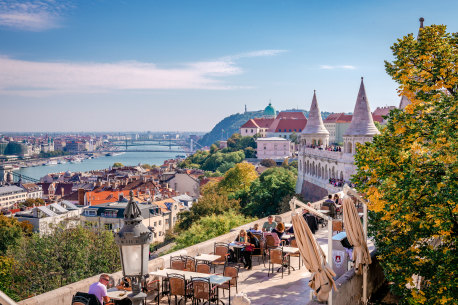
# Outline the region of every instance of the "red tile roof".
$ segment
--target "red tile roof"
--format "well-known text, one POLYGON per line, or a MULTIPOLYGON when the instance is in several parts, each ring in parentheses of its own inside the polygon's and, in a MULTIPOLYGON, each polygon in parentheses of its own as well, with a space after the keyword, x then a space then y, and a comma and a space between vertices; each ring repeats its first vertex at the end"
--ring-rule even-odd
POLYGON ((274 119, 272 118, 256 118, 254 119, 253 119, 257 125, 261 128, 265 128, 265 129, 269 128, 272 123, 273 123, 274 119))
POLYGON ((87 192, 86 195, 87 200, 90 204, 91 205, 100 205, 98 204, 117 202, 119 199, 119 194, 123 194, 124 198, 129 198, 129 191, 127 190, 125 191, 113 191, 87 192))
POLYGON ((307 119, 305 118, 303 119, 276 119, 270 127, 268 131, 271 132, 296 132, 298 133, 302 131, 305 127, 307 123, 307 119))
POLYGON ((352 115, 348 115, 343 113, 334 113, 332 114, 331 114, 322 122, 327 123, 350 123, 352 119, 352 115))
POLYGON ((386 106, 384 107, 378 107, 374 110, 373 115, 382 116, 387 116, 391 110, 397 108, 394 106, 386 106))
POLYGON ((306 119, 305 114, 304 116, 303 112, 298 112, 282 111, 277 115, 276 119, 306 119))
POLYGON ((378 121, 376 122, 382 123, 384 120, 382 116, 378 115, 376 115, 372 114, 373 121, 378 121))
POLYGON ((255 121, 252 119, 251 119, 246 122, 246 123, 241 126, 241 128, 259 128, 259 124, 258 126, 255 121))

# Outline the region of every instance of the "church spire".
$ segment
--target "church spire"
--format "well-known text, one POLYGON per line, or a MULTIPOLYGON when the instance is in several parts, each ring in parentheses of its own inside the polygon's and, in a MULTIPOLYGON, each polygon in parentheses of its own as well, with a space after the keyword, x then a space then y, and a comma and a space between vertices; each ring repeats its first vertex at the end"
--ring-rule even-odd
POLYGON ((380 133, 374 124, 368 101, 365 90, 364 82, 363 81, 363 77, 361 77, 361 82, 353 115, 351 123, 345 134, 349 136, 372 136, 380 133))
POLYGON ((424 28, 424 23, 423 25, 424 21, 424 18, 422 17, 419 18, 420 23, 419 32, 418 30, 417 41, 420 37, 420 34, 422 29, 424 28))
POLYGON ((410 104, 411 103, 409 99, 405 96, 403 95, 402 97, 398 108, 402 110, 406 108, 406 106, 410 104))
POLYGON ((305 127, 303 131, 301 132, 304 134, 316 134, 329 135, 328 131, 325 127, 323 123, 320 110, 318 104, 316 96, 316 92, 314 89, 314 92, 312 102, 309 113, 309 116, 305 127))

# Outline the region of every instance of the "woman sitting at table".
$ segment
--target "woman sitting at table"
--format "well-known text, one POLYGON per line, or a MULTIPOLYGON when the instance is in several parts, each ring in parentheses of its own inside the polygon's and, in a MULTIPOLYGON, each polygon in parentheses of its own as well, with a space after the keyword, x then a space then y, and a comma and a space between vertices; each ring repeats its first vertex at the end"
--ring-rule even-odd
POLYGON ((276 228, 271 231, 271 233, 276 233, 279 239, 281 239, 285 231, 285 227, 283 223, 281 222, 279 222, 276 227, 276 228))
POLYGON ((244 229, 242 229, 239 234, 235 241, 240 244, 244 245, 244 247, 241 251, 244 259, 244 268, 249 269, 253 268, 252 267, 252 261, 251 256, 253 252, 254 248, 259 248, 259 242, 257 238, 253 236, 254 235, 250 232, 247 233, 244 229))
POLYGON ((248 231, 252 233, 257 233, 262 234, 262 232, 259 228, 259 224, 257 223, 256 223, 252 226, 254 227, 248 230, 248 231))

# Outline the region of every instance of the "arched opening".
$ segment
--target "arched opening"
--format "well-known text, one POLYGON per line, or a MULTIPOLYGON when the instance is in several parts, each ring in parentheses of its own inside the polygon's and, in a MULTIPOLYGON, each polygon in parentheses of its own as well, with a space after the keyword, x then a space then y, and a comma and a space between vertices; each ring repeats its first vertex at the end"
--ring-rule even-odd
POLYGON ((348 153, 352 153, 352 144, 349 140, 349 142, 346 142, 346 152, 348 153))
POLYGON ((340 178, 343 182, 343 173, 341 170, 340 174, 340 178))
POLYGON ((302 171, 302 160, 299 160, 299 171, 302 171))
POLYGON ((335 167, 333 167, 332 170, 332 174, 331 178, 335 178, 336 174, 335 176, 335 167))
POLYGON ((322 141, 320 138, 318 141, 318 146, 321 146, 322 145, 322 141))

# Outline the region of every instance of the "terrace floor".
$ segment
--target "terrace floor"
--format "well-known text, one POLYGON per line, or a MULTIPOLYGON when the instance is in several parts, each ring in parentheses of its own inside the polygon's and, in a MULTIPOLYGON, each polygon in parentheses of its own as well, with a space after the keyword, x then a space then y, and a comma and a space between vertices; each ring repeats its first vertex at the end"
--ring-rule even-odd
MULTIPOLYGON (((310 287, 308 285, 311 273, 302 265, 300 271, 298 268, 298 257, 291 257, 291 265, 297 270, 292 270, 290 275, 286 269, 282 280, 281 272, 275 272, 273 276, 268 277, 268 261, 265 268, 262 262, 262 258, 253 257, 253 266, 252 270, 240 269, 238 284, 238 292, 246 293, 252 305, 267 305, 296 304, 294 305, 307 304, 311 299, 312 295, 310 287)), ((318 242, 327 255, 327 236, 328 232, 327 227, 320 228, 315 235, 318 242)), ((225 290, 225 297, 220 289, 220 291, 220 299, 226 304, 228 304, 228 294, 225 290)), ((168 304, 168 300, 166 296, 161 299, 161 304, 168 304)), ((222 273, 222 267, 217 267, 216 273, 222 273)), ((235 288, 231 289, 231 300, 235 293, 235 288)), ((147 304, 158 304, 152 300, 148 300, 147 304)), ((369 240, 369 249, 374 248, 373 244, 369 240)), ((171 303, 174 304, 174 296, 171 303)), ((280 266, 276 265, 275 270, 280 266)), ((192 304, 189 299, 188 304, 192 304)))

